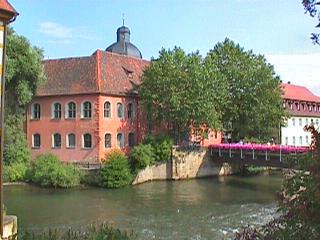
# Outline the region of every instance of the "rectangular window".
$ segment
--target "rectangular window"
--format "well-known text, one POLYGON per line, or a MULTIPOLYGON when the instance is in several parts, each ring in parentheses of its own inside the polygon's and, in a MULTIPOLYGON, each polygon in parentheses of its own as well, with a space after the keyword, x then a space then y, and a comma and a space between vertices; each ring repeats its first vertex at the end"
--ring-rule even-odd
POLYGON ((303 140, 301 135, 299 138, 299 142, 300 146, 303 145, 303 140))
POLYGON ((285 137, 285 145, 288 145, 288 137, 285 137))
POLYGON ((305 124, 308 125, 309 125, 309 121, 307 117, 305 120, 305 124))
POLYGON ((299 126, 302 126, 302 120, 303 119, 299 118, 299 126))
POLYGON ((307 134, 306 139, 306 144, 309 144, 309 136, 307 134))
POLYGON ((295 118, 292 118, 292 126, 295 126, 295 118))
POLYGON ((293 144, 295 147, 296 144, 296 140, 294 135, 292 139, 293 140, 293 144))

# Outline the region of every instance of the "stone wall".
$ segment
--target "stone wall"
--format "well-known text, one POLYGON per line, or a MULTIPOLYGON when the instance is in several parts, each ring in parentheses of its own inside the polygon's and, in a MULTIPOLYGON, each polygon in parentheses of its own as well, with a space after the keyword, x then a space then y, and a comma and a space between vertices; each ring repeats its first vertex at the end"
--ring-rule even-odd
POLYGON ((153 166, 149 166, 145 169, 140 171, 137 175, 136 179, 134 180, 133 184, 137 184, 153 180, 174 180, 205 177, 221 175, 228 175, 232 174, 235 167, 233 167, 228 164, 217 165, 213 163, 210 159, 209 153, 207 149, 198 147, 181 148, 174 147, 172 151, 172 161, 170 162, 160 164, 153 166))

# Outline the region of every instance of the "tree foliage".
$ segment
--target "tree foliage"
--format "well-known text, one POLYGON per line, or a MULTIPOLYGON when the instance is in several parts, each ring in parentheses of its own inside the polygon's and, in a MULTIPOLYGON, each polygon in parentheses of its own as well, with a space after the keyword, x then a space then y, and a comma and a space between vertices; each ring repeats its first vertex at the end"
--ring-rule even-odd
POLYGON ((205 61, 210 65, 216 66, 216 70, 223 76, 221 81, 227 93, 221 97, 219 103, 222 116, 222 122, 226 123, 231 122, 232 124, 233 137, 237 139, 244 137, 264 138, 269 139, 272 137, 273 131, 279 127, 285 114, 282 105, 282 92, 280 86, 280 79, 275 74, 273 67, 268 63, 263 55, 257 55, 250 51, 246 51, 239 45, 228 39, 225 39, 224 42, 217 43, 213 49, 208 54, 205 61))
MULTIPOLYGON (((318 0, 302 0, 302 3, 304 7, 305 11, 305 13, 309 13, 309 15, 313 18, 317 18, 317 23, 316 27, 319 28, 320 26, 320 9, 319 11, 320 1, 318 0)), ((311 40, 312 40, 314 44, 316 44, 320 45, 320 34, 318 33, 311 33, 311 40)))
POLYGON ((24 114, 26 105, 29 103, 36 92, 38 86, 45 81, 45 78, 42 60, 43 60, 43 51, 37 47, 32 46, 28 40, 23 36, 17 34, 13 29, 9 28, 8 31, 7 62, 6 73, 6 98, 7 112, 10 114, 24 114))
POLYGON ((168 50, 162 49, 159 54, 159 58, 153 60, 149 68, 146 69, 142 77, 142 83, 138 88, 144 107, 150 121, 154 123, 160 123, 164 125, 169 129, 171 134, 178 140, 183 133, 189 133, 191 128, 198 128, 205 124, 212 128, 216 128, 220 126, 218 115, 215 105, 216 93, 215 82, 217 85, 218 79, 215 72, 211 72, 210 79, 204 74, 204 67, 201 56, 197 53, 187 54, 179 47, 176 47, 172 50, 168 50))
POLYGON ((5 122, 6 126, 5 131, 5 140, 4 159, 7 164, 18 161, 25 161, 30 159, 31 155, 27 145, 23 122, 25 121, 25 113, 27 104, 30 102, 35 93, 38 86, 45 81, 45 77, 42 63, 43 57, 42 50, 36 47, 32 47, 30 43, 26 38, 15 33, 13 29, 9 28, 8 31, 7 59, 6 74, 5 109, 5 122))

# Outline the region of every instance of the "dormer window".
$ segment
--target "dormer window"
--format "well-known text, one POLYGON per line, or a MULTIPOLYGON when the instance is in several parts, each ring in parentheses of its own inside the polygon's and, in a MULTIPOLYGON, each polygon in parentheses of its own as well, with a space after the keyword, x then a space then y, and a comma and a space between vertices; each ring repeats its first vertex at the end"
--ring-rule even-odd
POLYGON ((312 105, 308 104, 308 107, 309 111, 312 111, 312 105))
POLYGON ((123 68, 128 78, 133 78, 133 70, 131 70, 123 66, 122 68, 123 68))
POLYGON ((305 105, 306 104, 302 103, 302 109, 305 110, 305 105))
POLYGON ((300 110, 300 104, 301 103, 297 102, 294 104, 296 105, 296 109, 299 110, 300 110))

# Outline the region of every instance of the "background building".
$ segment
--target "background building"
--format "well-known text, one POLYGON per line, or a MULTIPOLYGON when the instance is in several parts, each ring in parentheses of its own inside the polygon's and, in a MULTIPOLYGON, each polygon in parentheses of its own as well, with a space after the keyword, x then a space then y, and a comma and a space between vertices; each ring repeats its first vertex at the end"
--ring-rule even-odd
POLYGON ((305 125, 314 124, 315 128, 319 128, 320 118, 320 97, 315 95, 305 87, 294 85, 289 83, 287 84, 281 84, 284 92, 283 97, 283 105, 288 111, 290 115, 286 123, 286 126, 281 128, 281 144, 285 145, 304 146, 309 146, 311 142, 311 134, 303 130, 305 125))

